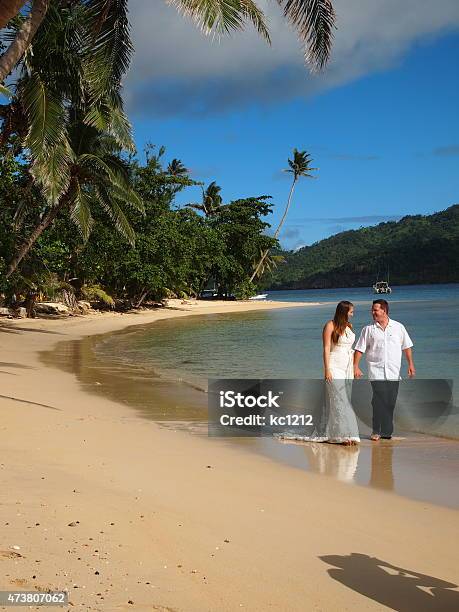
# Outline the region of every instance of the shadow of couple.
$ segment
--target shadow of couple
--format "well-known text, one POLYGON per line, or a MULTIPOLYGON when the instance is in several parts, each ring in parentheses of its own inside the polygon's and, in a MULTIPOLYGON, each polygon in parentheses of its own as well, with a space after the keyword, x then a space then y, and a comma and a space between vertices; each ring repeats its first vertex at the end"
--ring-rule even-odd
POLYGON ((459 610, 459 591, 451 589, 457 588, 456 584, 430 576, 395 566, 382 560, 359 553, 352 553, 348 555, 327 555, 318 557, 324 562, 335 567, 327 571, 330 577, 359 593, 381 604, 400 612, 438 612, 455 611, 459 610))

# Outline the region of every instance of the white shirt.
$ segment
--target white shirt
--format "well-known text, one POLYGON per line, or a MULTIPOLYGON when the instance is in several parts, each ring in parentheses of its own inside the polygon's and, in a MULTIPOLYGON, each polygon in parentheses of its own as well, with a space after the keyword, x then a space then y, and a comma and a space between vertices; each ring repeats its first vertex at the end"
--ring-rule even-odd
POLYGON ((366 326, 362 329, 359 339, 355 347, 355 350, 365 354, 368 368, 368 378, 371 380, 400 380, 400 374, 402 351, 412 347, 413 343, 410 338, 404 326, 395 320, 390 319, 385 329, 378 323, 374 323, 366 326))

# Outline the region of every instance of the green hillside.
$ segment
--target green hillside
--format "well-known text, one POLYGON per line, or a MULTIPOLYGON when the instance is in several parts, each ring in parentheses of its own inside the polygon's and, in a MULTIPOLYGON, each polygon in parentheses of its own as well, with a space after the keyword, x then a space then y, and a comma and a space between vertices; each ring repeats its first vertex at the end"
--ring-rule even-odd
POLYGON ((271 289, 296 289, 370 286, 375 282, 377 275, 384 277, 388 265, 391 285, 459 282, 459 204, 442 211, 428 216, 419 215, 407 216, 396 222, 388 222, 377 225, 343 232, 296 251, 282 252, 286 261, 265 279, 264 286, 271 289))

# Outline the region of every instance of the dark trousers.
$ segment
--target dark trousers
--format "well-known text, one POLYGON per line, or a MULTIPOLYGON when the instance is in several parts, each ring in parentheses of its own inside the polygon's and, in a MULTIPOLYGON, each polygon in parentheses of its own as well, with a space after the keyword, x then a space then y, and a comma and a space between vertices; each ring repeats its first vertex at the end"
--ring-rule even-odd
POLYGON ((378 434, 384 437, 391 437, 393 430, 393 415, 397 399, 399 387, 399 381, 378 380, 371 383, 373 394, 372 400, 373 414, 373 420, 372 425, 374 434, 378 434))

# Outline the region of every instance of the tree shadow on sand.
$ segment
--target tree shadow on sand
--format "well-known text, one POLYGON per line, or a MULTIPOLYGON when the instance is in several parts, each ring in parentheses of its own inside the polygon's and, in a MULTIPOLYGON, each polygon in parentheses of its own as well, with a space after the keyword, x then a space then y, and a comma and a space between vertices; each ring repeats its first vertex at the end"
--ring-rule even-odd
POLYGON ((318 557, 324 562, 335 567, 328 570, 328 574, 334 579, 351 589, 379 603, 399 612, 438 612, 455 611, 459 610, 459 591, 454 591, 457 585, 447 581, 395 566, 379 559, 358 553, 352 553, 348 555, 327 555, 318 557))

